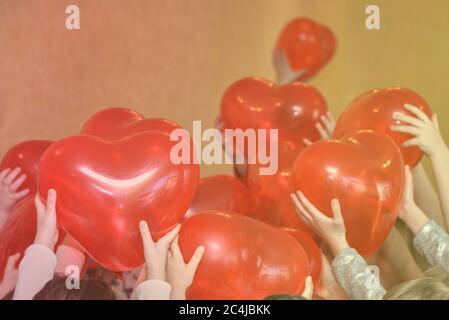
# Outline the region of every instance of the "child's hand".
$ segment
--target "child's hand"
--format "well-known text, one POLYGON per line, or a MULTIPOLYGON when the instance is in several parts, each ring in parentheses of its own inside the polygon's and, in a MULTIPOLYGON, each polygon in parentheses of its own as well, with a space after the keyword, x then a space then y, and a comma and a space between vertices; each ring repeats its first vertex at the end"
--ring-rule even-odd
MULTIPOLYGON (((315 126, 318 131, 320 134, 321 140, 327 140, 332 138, 335 127, 335 121, 331 113, 329 112, 328 112, 320 118, 321 122, 317 122, 315 126)), ((309 146, 313 143, 308 139, 304 139, 303 142, 305 146, 309 146)))
POLYGON ((417 206, 415 202, 414 197, 413 179, 412 174, 408 165, 406 165, 405 168, 404 173, 405 171, 404 188, 403 194, 402 205, 399 213, 399 217, 403 220, 405 220, 408 212, 415 210, 417 206))
POLYGON ((303 293, 300 295, 304 298, 308 300, 312 300, 314 287, 313 283, 312 278, 311 276, 308 276, 305 281, 305 287, 303 293))
POLYGON ((21 172, 21 168, 16 168, 12 171, 8 168, 0 171, 0 228, 1 230, 2 221, 5 221, 15 203, 28 194, 29 190, 27 189, 19 192, 17 191, 25 181, 27 175, 23 174, 19 175, 21 172))
POLYGON ((17 262, 20 257, 20 253, 16 253, 16 254, 9 256, 4 271, 3 277, 0 283, 0 300, 4 298, 4 297, 15 289, 16 284, 18 276, 18 270, 16 267, 17 262))
POLYGON ((431 119, 422 111, 419 108, 405 103, 404 108, 413 113, 416 117, 406 115, 399 113, 393 114, 393 119, 404 123, 407 125, 395 125, 391 127, 392 131, 407 133, 416 136, 413 138, 406 141, 401 145, 404 147, 410 147, 415 146, 419 148, 430 157, 434 156, 436 154, 441 150, 445 150, 446 146, 444 141, 440 133, 436 114, 433 115, 431 119))
POLYGON ((336 199, 331 200, 331 205, 333 213, 333 218, 329 218, 321 212, 299 191, 295 194, 291 194, 291 198, 299 217, 325 241, 332 251, 335 256, 342 250, 349 247, 346 238, 344 221, 341 212, 339 201, 336 199))
POLYGON ((58 239, 57 218, 56 213, 56 199, 57 195, 55 189, 49 189, 47 196, 47 204, 45 205, 40 198, 39 194, 36 194, 35 199, 35 203, 37 215, 37 229, 34 244, 38 244, 43 245, 47 247, 53 251, 56 243, 58 239))
POLYGON ((145 262, 146 280, 156 279, 166 281, 166 268, 167 258, 168 252, 170 245, 177 235, 180 229, 180 225, 178 225, 173 229, 161 238, 155 243, 152 238, 149 230, 148 225, 145 221, 140 221, 139 225, 140 233, 142 238, 144 250, 145 262))
POLYGON ((405 223, 412 232, 415 236, 428 220, 428 218, 416 204, 414 199, 413 188, 413 178, 409 166, 405 166, 404 192, 402 205, 399 214, 399 218, 405 222, 405 223))
POLYGON ((185 300, 185 293, 192 283, 198 266, 204 254, 205 250, 203 246, 198 247, 194 253, 190 261, 186 264, 184 260, 178 244, 178 237, 175 238, 170 247, 170 251, 168 256, 167 269, 167 282, 172 286, 171 297, 172 300, 185 300))
POLYGON ((293 70, 291 67, 287 57, 284 52, 278 51, 274 51, 273 62, 276 70, 278 82, 279 85, 283 85, 291 83, 295 81, 300 77, 307 72, 307 69, 302 69, 298 71, 293 70))

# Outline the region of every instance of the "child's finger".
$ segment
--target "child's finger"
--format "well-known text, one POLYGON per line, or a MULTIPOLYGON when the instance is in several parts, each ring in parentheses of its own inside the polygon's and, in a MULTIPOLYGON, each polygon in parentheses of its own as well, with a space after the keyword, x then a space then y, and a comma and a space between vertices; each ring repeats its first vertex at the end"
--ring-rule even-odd
POLYGON ((25 189, 17 193, 15 193, 15 199, 20 199, 24 197, 29 193, 29 189, 25 189))
POLYGON ((196 272, 197 268, 203 257, 205 252, 205 247, 203 246, 199 246, 194 253, 188 264, 188 267, 193 273, 196 272))
POLYGON ((315 126, 317 130, 318 130, 320 135, 323 140, 330 138, 328 136, 328 135, 327 131, 326 131, 321 123, 317 123, 315 126))
POLYGON ((419 128, 423 128, 425 125, 425 123, 419 119, 415 117, 407 115, 400 113, 396 113, 393 115, 393 119, 419 128))
POLYGON ((23 184, 26 179, 26 175, 25 174, 21 174, 10 186, 10 190, 15 191, 23 184))
POLYGON ((310 146, 312 143, 309 139, 305 138, 304 140, 303 138, 303 144, 306 146, 310 146))
POLYGON ((313 220, 309 213, 307 211, 303 206, 298 199, 297 195, 293 194, 291 194, 290 197, 294 205, 294 207, 299 217, 305 222, 310 226, 313 220))
POLYGON ((181 226, 182 225, 178 224, 170 231, 159 240, 160 242, 165 244, 168 245, 175 239, 179 232, 181 226))
POLYGON ((3 170, 0 173, 0 183, 4 183, 3 182, 5 178, 9 173, 12 170, 9 168, 7 168, 3 170))
POLYGON ((325 215, 319 211, 304 195, 302 192, 298 191, 298 193, 297 191, 298 197, 301 203, 305 209, 310 215, 313 220, 317 217, 320 217, 325 215))
POLYGON ((149 230, 147 222, 142 220, 142 221, 139 222, 139 229, 143 244, 145 252, 151 248, 154 244, 151 234, 149 230))
POLYGON ((325 127, 327 133, 329 136, 329 133, 333 131, 333 126, 330 120, 329 118, 328 120, 328 117, 323 115, 321 118, 321 120, 323 123, 325 127))
POLYGON ((35 205, 38 216, 39 215, 43 212, 45 211, 45 206, 42 201, 40 196, 39 193, 36 193, 34 200, 35 205))
POLYGON ((406 109, 412 113, 421 120, 427 123, 430 123, 430 120, 428 116, 421 110, 415 106, 414 106, 410 104, 405 104, 404 107, 406 109))
POLYGON ((419 144, 419 139, 417 138, 412 138, 414 139, 410 139, 406 141, 401 144, 402 147, 410 147, 419 146, 420 142, 419 144))
POLYGON ((52 210, 50 211, 55 212, 56 208, 56 201, 57 195, 55 190, 53 189, 49 189, 47 195, 47 209, 52 210))
POLYGON ((342 222, 344 222, 343 217, 341 213, 341 209, 339 200, 337 199, 333 199, 331 202, 331 206, 333 214, 334 220, 341 223, 342 222))
POLYGON ((6 176, 4 180, 4 184, 9 186, 9 185, 13 184, 12 183, 17 177, 20 173, 21 172, 21 168, 18 167, 13 170, 6 176))
POLYGON ((305 299, 311 300, 313 296, 313 284, 312 277, 310 276, 308 276, 305 281, 305 286, 304 290, 302 294, 302 297, 307 298, 305 299))
POLYGON ((329 110, 327 113, 327 118, 331 124, 332 126, 333 129, 335 126, 335 121, 333 116, 331 112, 329 110))
POLYGON ((395 126, 391 126, 391 130, 397 132, 407 133, 415 136, 419 134, 420 130, 417 128, 412 126, 398 125, 393 125, 395 126))
POLYGON ((179 247, 178 240, 179 239, 178 234, 172 242, 170 246, 170 248, 174 257, 174 258, 181 259, 184 261, 183 258, 182 254, 179 247))
POLYGON ((437 114, 433 114, 432 117, 432 121, 438 131, 439 131, 439 126, 437 114))

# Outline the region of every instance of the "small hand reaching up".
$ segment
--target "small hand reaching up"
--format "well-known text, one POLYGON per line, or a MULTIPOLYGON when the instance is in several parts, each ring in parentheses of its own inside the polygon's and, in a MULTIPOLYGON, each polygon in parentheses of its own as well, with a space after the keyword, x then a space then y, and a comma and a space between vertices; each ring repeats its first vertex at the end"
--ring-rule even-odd
POLYGON ((0 171, 0 230, 1 230, 9 215, 12 208, 17 202, 28 194, 30 190, 26 189, 18 192, 18 190, 26 180, 26 175, 21 173, 21 168, 16 168, 12 170, 8 168, 0 171))
MULTIPOLYGON (((321 116, 320 121, 322 122, 316 122, 315 126, 319 133, 320 134, 321 140, 325 140, 332 139, 333 134, 335 127, 335 121, 331 113, 327 111, 326 115, 321 116)), ((312 143, 313 142, 308 139, 304 139, 303 143, 306 147, 307 146, 311 145, 312 143)))
POLYGON ((412 232, 415 236, 424 225, 429 219, 416 204, 414 199, 413 188, 413 180, 411 171, 409 166, 405 166, 404 192, 402 205, 399 214, 399 218, 404 221, 404 222, 412 232))
POLYGON ((167 269, 167 280, 170 284, 172 288, 171 295, 171 300, 185 300, 186 290, 191 286, 197 269, 205 252, 205 248, 201 246, 197 248, 189 262, 185 263, 178 244, 178 237, 175 238, 170 247, 170 251, 168 256, 167 269))
POLYGON ((429 156, 437 185, 440 202, 443 210, 443 216, 447 231, 449 228, 449 150, 440 132, 436 115, 434 114, 431 119, 422 111, 418 107, 407 104, 403 106, 415 116, 410 116, 398 113, 393 116, 394 119, 404 123, 400 125, 395 125, 391 127, 392 131, 407 133, 415 136, 402 144, 403 147, 417 147, 429 156))
POLYGON ((20 257, 20 253, 17 253, 8 257, 4 271, 3 277, 0 282, 0 300, 4 298, 4 297, 15 289, 16 284, 18 276, 18 270, 16 267, 16 265, 20 257))
POLYGON ((299 191, 295 194, 291 194, 291 199, 298 214, 302 221, 317 233, 319 237, 324 240, 332 251, 334 255, 338 255, 339 252, 349 247, 346 237, 346 231, 343 217, 341 213, 340 204, 337 199, 333 199, 331 202, 333 217, 329 217, 321 212, 306 198, 302 192, 299 191))
POLYGON ((154 242, 151 235, 146 221, 140 221, 139 225, 140 233, 142 238, 144 250, 145 264, 146 280, 166 280, 166 268, 168 252, 172 242, 176 237, 180 229, 180 225, 178 225, 156 242, 154 242))
POLYGON ((37 229, 34 244, 39 244, 47 247, 53 251, 58 238, 57 218, 56 213, 56 201, 57 195, 55 189, 49 189, 47 196, 47 202, 45 205, 42 201, 38 193, 35 197, 35 203, 37 215, 37 229))
POLYGON ((446 148, 445 144, 440 132, 436 114, 433 115, 431 119, 420 109, 410 104, 405 104, 404 107, 415 116, 406 115, 401 113, 397 113, 393 115, 393 119, 402 122, 403 124, 391 126, 391 130, 397 132, 407 133, 415 137, 406 141, 401 145, 404 147, 411 147, 416 146, 431 157, 438 153, 442 149, 446 148))

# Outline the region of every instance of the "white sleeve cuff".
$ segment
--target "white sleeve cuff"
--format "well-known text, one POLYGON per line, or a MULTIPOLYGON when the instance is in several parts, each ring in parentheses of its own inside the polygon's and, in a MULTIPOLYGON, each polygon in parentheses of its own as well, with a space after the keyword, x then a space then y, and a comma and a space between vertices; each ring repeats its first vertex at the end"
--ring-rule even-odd
POLYGON ((34 296, 37 293, 44 287, 47 282, 54 278, 53 277, 56 264, 56 257, 53 251, 45 246, 37 244, 33 244, 26 249, 24 256, 19 266, 17 283, 13 299, 16 300, 31 300, 34 296))
POLYGON ((170 300, 171 286, 167 282, 160 280, 146 280, 140 284, 136 289, 137 299, 140 300, 170 300))

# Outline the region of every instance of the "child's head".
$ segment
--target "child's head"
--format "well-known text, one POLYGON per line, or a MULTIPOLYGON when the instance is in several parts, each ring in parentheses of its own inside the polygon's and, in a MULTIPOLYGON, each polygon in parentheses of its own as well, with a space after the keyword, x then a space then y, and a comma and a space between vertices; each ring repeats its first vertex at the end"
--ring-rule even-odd
POLYGON ((449 300, 449 274, 443 267, 435 267, 428 270, 424 273, 424 277, 408 281, 391 288, 384 297, 385 300, 449 300))
POLYGON ((88 278, 80 279, 79 289, 68 289, 66 283, 67 276, 56 276, 51 280, 32 298, 35 300, 116 300, 116 296, 109 285, 101 280, 88 278))

